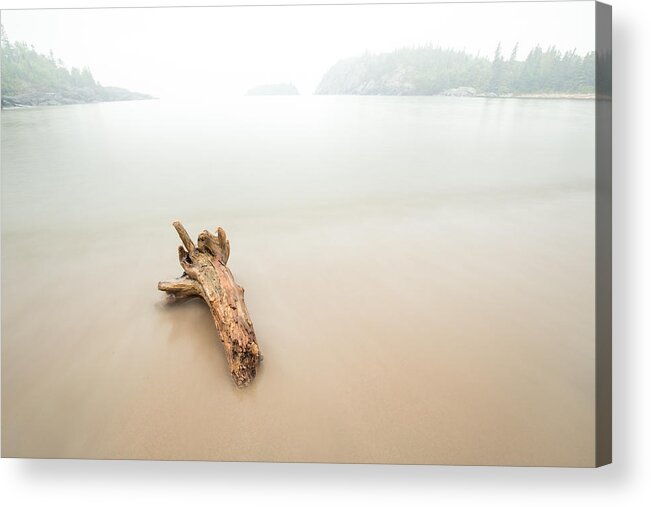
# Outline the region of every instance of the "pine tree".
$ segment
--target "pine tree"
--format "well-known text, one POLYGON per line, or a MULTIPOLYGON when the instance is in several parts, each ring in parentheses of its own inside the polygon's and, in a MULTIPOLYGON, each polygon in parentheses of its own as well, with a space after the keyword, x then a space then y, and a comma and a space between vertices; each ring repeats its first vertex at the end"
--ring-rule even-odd
POLYGON ((504 76, 504 68, 505 66, 502 54, 501 41, 497 46, 494 55, 491 71, 491 79, 488 88, 489 91, 498 94, 503 92, 504 76))

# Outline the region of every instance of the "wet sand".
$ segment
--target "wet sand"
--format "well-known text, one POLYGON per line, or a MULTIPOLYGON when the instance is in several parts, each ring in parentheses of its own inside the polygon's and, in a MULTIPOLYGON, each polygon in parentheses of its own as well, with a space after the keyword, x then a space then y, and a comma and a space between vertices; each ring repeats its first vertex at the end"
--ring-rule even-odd
POLYGON ((175 257, 176 238, 171 227, 138 231, 108 231, 84 237, 11 235, 3 238, 3 452, 4 456, 426 463, 546 464, 589 465, 595 436, 588 431, 593 411, 592 309, 583 293, 592 289, 593 264, 556 256, 560 247, 587 253, 592 239, 581 229, 557 230, 563 216, 579 214, 581 199, 558 198, 523 210, 512 204, 460 217, 453 206, 425 216, 361 219, 345 224, 316 223, 277 229, 230 227, 233 250, 231 266, 246 294, 265 360, 254 384, 243 391, 233 387, 209 312, 201 300, 169 306, 155 289, 156 280, 179 272, 175 257), (532 226, 533 214, 546 221, 532 226))
POLYGON ((441 193, 435 198, 413 196, 351 199, 347 205, 229 216, 215 224, 201 212, 153 221, 140 217, 95 226, 91 221, 20 224, 4 221, 2 239, 2 456, 45 457, 592 466, 594 454, 594 188, 589 184, 516 186, 508 189, 441 193), (209 311, 200 300, 170 306, 156 289, 157 281, 181 274, 175 250, 179 242, 170 222, 180 217, 193 236, 205 227, 224 226, 233 247, 229 266, 242 286, 265 360, 254 383, 243 391, 234 387, 209 311))

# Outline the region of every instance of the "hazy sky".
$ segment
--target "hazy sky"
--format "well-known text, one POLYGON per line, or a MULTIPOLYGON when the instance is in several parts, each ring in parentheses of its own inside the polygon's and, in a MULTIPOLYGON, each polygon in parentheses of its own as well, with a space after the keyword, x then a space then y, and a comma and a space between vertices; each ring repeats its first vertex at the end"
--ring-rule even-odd
POLYGON ((429 42, 491 56, 500 40, 507 58, 515 42, 520 42, 520 59, 538 42, 543 46, 556 45, 560 50, 576 49, 581 54, 594 49, 594 2, 575 2, 523 3, 270 7, 110 9, 2 11, 2 22, 11 41, 22 40, 34 45, 39 52, 47 53, 50 49, 69 66, 89 66, 95 78, 105 85, 119 86, 164 97, 228 94, 242 95, 248 88, 259 84, 293 82, 302 94, 312 93, 329 67, 341 58, 360 55, 366 51, 380 52, 429 42))

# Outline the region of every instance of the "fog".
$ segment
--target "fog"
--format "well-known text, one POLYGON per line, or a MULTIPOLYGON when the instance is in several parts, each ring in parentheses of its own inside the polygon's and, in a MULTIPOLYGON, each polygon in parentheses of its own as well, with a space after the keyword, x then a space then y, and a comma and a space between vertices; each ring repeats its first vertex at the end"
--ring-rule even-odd
POLYGON ((49 10, 2 11, 2 22, 11 41, 26 41, 43 53, 52 52, 68 66, 90 66, 95 78, 103 85, 119 86, 165 98, 205 98, 223 95, 242 95, 248 88, 262 84, 290 82, 297 86, 301 94, 312 94, 324 73, 341 58, 429 43, 492 56, 499 41, 507 58, 515 44, 519 43, 518 59, 523 59, 536 44, 584 53, 594 49, 594 19, 594 2, 575 2, 465 4, 229 7, 49 10))

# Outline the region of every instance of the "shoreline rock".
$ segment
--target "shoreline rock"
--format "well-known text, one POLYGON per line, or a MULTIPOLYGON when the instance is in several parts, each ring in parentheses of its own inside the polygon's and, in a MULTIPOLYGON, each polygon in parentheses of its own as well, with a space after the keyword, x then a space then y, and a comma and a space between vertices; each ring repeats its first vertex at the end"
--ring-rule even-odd
POLYGON ((458 88, 453 88, 443 91, 440 95, 446 96, 461 97, 473 97, 477 95, 477 90, 472 87, 456 87, 458 88))
POLYGON ((138 100, 148 100, 156 98, 147 94, 139 93, 116 87, 80 87, 51 92, 44 91, 23 93, 14 95, 2 94, 1 105, 2 109, 47 106, 55 106, 92 103, 138 100))

